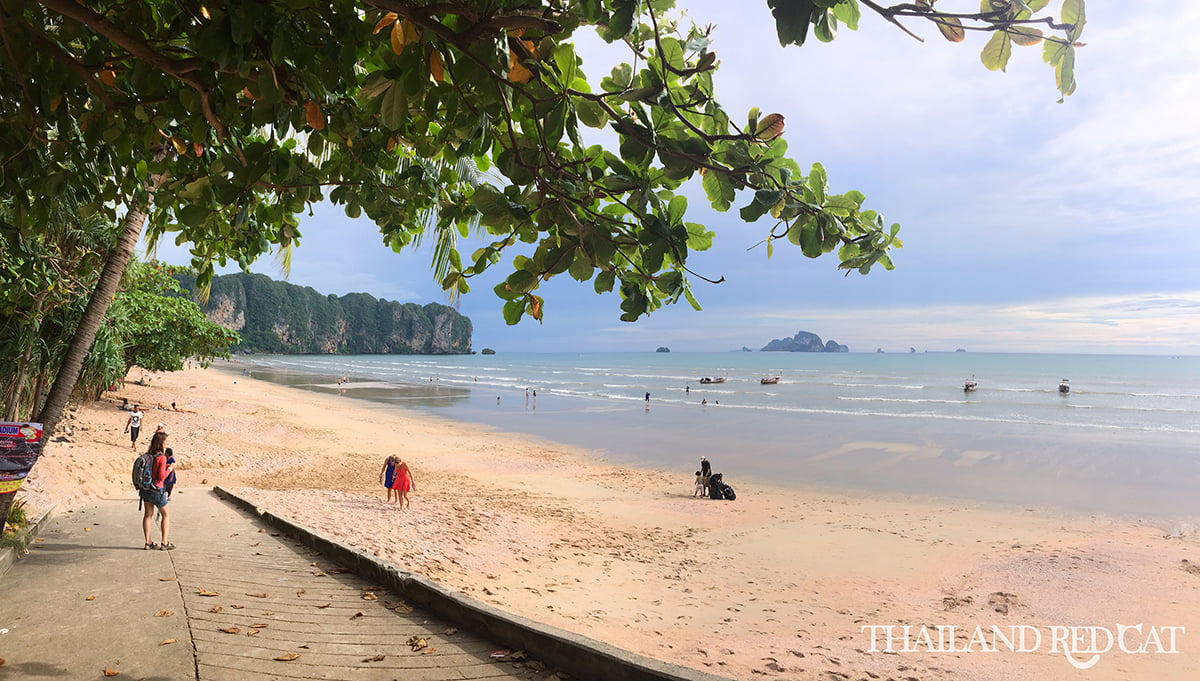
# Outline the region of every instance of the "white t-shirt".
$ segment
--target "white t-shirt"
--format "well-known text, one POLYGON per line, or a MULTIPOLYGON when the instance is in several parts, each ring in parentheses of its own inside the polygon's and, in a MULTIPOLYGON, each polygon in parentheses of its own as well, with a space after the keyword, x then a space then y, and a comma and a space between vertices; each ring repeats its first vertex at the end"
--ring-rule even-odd
POLYGON ((130 414, 130 426, 133 428, 140 428, 140 423, 143 416, 143 413, 139 411, 135 411, 130 414))

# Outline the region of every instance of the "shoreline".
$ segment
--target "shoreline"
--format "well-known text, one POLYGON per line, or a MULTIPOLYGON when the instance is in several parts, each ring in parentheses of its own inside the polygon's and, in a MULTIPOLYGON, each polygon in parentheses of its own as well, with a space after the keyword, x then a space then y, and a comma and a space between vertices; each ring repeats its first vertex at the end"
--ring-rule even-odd
MULTIPOLYGON (((238 489, 256 503, 492 605, 666 661, 735 678, 827 679, 837 675, 932 679, 1058 678, 1072 669, 1063 656, 1048 653, 870 652, 871 638, 861 627, 912 624, 974 626, 1137 624, 1188 627, 1177 655, 1110 654, 1089 673, 1089 679, 1186 679, 1200 674, 1200 576, 1186 569, 1200 562, 1200 544, 1195 537, 1166 537, 1155 528, 1106 517, 1063 517, 942 499, 874 498, 820 490, 773 487, 739 479, 735 503, 692 499, 692 480, 665 470, 614 465, 588 451, 390 406, 380 409, 334 395, 303 391, 211 369, 157 375, 148 386, 130 385, 74 412, 72 442, 50 444, 26 486, 31 506, 57 500, 60 513, 100 497, 134 498, 128 484, 129 442, 120 432, 125 417, 110 400, 124 396, 148 405, 177 403, 194 414, 144 408, 146 427, 165 422, 179 462, 180 488, 220 484, 238 489), (411 510, 386 505, 376 479, 383 459, 396 452, 412 465, 417 485, 411 510)), ((139 542, 136 518, 130 517, 130 537, 139 542)))

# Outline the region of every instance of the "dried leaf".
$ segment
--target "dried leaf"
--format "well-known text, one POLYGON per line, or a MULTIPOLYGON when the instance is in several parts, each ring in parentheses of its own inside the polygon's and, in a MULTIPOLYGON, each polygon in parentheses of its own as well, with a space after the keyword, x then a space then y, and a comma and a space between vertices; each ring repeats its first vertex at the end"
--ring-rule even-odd
POLYGON ((107 677, 111 677, 119 675, 120 673, 119 671, 107 668, 103 669, 103 675, 107 677))
POLYGON ((361 599, 371 601, 378 600, 378 596, 373 593, 369 592, 361 595, 361 599))
POLYGON ((533 72, 521 63, 515 51, 510 50, 510 68, 507 75, 508 80, 517 83, 525 83, 530 81, 533 76, 533 72))
POLYGON ((402 20, 393 24, 389 37, 392 50, 396 54, 400 54, 403 50, 405 42, 404 33, 404 25, 405 21, 402 20))
POLYGON ((232 627, 219 628, 218 630, 224 633, 231 634, 237 634, 241 632, 239 627, 234 626, 232 627))
POLYGON ((360 611, 351 616, 350 619, 355 619, 360 618, 365 616, 363 612, 360 611))
POLYGON ((99 72, 99 80, 105 85, 111 87, 115 86, 116 73, 112 70, 103 70, 99 72))
POLYGON ((322 577, 327 576, 325 572, 317 571, 313 571, 311 574, 316 577, 322 577))
POLYGON ((955 42, 962 42, 965 38, 965 31, 960 20, 955 17, 941 17, 935 22, 941 32, 948 41, 955 42))
POLYGON ((398 16, 396 12, 388 12, 378 21, 373 30, 373 34, 377 34, 382 30, 397 21, 398 16))
POLYGON ((197 595, 204 597, 215 597, 220 595, 218 592, 210 591, 203 589, 198 589, 197 595))
POLYGON ((90 595, 85 598, 86 601, 92 601, 96 599, 97 597, 94 595, 90 595))
POLYGON ((154 615, 154 617, 168 617, 174 615, 173 611, 164 609, 157 611, 154 615))
POLYGON ((177 577, 160 577, 159 580, 161 582, 166 582, 175 581, 177 577))
POLYGON ((209 609, 209 612, 214 613, 219 613, 223 611, 224 607, 220 605, 216 605, 209 609))
POLYGON ((363 659, 362 662, 375 662, 382 661, 386 659, 385 655, 379 654, 381 655, 376 655, 372 657, 363 659))
POLYGON ((331 568, 325 571, 328 573, 331 574, 342 574, 350 571, 348 568, 340 567, 331 568))
POLYGON ((361 591, 383 591, 385 587, 376 585, 372 585, 370 586, 365 586, 361 587, 361 591))
POLYGON ((330 607, 332 604, 328 602, 316 606, 317 608, 322 609, 330 607))
POLYGON ((428 641, 422 637, 414 635, 407 640, 405 644, 409 645, 414 652, 422 649, 428 646, 428 641))
POLYGON ((266 598, 270 595, 266 593, 251 594, 253 593, 247 593, 246 596, 257 598, 266 598))
POLYGON ((298 659, 300 656, 300 654, 294 653, 287 653, 273 658, 274 660, 279 661, 292 661, 298 659))
POLYGON ((254 542, 256 543, 249 545, 252 547, 256 547, 260 545, 262 543, 260 542, 254 542))
POLYGON ((305 104, 305 109, 306 121, 311 128, 318 131, 323 130, 326 124, 325 116, 319 104, 314 101, 310 100, 305 104))
POLYGON ((1041 42, 1043 37, 1043 33, 1039 28, 1028 26, 1017 26, 1009 29, 1009 33, 1014 43, 1021 46, 1028 46, 1037 44, 1041 42))
POLYGON ((244 609, 244 605, 238 605, 232 604, 229 606, 233 609, 238 609, 236 610, 244 609))
POLYGON ((444 68, 443 57, 437 49, 433 49, 430 54, 429 63, 431 74, 434 80, 439 83, 444 81, 444 68))
POLYGON ((759 139, 769 141, 779 137, 783 133, 785 122, 784 117, 777 113, 772 113, 762 118, 757 128, 756 135, 759 139))
POLYGON ((158 644, 160 646, 172 644, 179 642, 176 638, 169 638, 162 641, 158 644))
POLYGON ((443 634, 447 636, 451 636, 457 633, 457 628, 451 627, 444 630, 443 634))
POLYGON ((297 597, 301 596, 306 593, 306 589, 299 589, 296 593, 297 597))
POLYGON ((266 628, 268 627, 268 624, 264 623, 254 623, 248 626, 259 629, 266 628))
MULTIPOLYGON (((262 614, 264 616, 270 616, 274 615, 274 611, 263 611, 262 614)), ((267 625, 263 625, 261 626, 265 626, 267 625)))
POLYGON ((431 654, 436 653, 436 649, 434 648, 426 648, 421 651, 422 654, 431 654))
POLYGON ((385 601, 384 604, 387 609, 392 610, 398 613, 404 614, 412 612, 414 608, 403 601, 385 601))
POLYGON ((260 630, 256 629, 252 629, 247 632, 247 636, 255 636, 259 634, 260 630))

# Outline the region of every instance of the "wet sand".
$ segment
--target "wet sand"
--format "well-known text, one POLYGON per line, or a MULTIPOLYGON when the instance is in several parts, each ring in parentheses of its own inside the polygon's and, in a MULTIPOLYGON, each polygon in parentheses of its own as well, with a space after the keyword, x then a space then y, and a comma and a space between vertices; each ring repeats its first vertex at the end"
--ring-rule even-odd
MULTIPOLYGON (((148 386, 130 385, 74 412, 66 442, 52 442, 25 489, 34 509, 56 503, 61 512, 99 498, 130 498, 129 540, 140 546, 140 528, 128 479, 132 456, 119 397, 143 404, 145 434, 164 422, 178 461, 180 488, 220 484, 237 489, 262 505, 488 603, 654 657, 738 679, 1062 679, 1194 679, 1200 672, 1200 544, 1195 536, 1167 536, 1157 527, 1100 516, 1068 517, 1032 510, 933 499, 877 498, 736 481, 736 502, 693 498, 693 477, 661 470, 616 467, 583 450, 339 396, 301 391, 211 369, 155 375, 148 386), (417 483, 409 510, 386 504, 377 477, 389 453, 408 460, 417 483), (1118 625, 1143 627, 1125 631, 1123 652, 1116 642, 1085 672, 1076 670, 1062 650, 1072 648, 1077 665, 1092 657, 1084 640, 1052 638, 1086 625, 1118 633, 1118 625), (1043 637, 1031 652, 988 652, 972 633, 995 625, 1006 633, 1023 626, 1043 637), (1171 654, 1162 627, 1180 627, 1171 654), (174 401, 189 414, 151 408, 174 401), (1152 627, 1161 645, 1146 645, 1152 627)), ((678 469, 688 472, 699 466, 685 450, 678 469)), ((736 465, 714 461, 718 471, 736 465)))

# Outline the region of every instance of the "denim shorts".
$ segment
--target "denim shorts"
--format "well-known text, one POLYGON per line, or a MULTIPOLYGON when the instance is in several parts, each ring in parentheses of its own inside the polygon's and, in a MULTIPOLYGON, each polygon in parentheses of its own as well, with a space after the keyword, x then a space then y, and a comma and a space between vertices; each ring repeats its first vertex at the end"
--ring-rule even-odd
POLYGON ((169 501, 167 493, 162 489, 156 489, 154 490, 139 490, 139 495, 143 502, 160 508, 165 506, 169 501))

